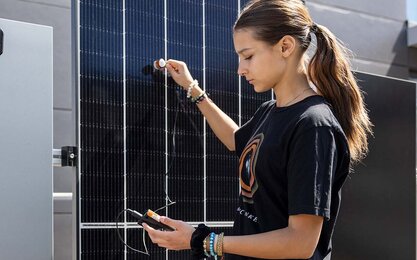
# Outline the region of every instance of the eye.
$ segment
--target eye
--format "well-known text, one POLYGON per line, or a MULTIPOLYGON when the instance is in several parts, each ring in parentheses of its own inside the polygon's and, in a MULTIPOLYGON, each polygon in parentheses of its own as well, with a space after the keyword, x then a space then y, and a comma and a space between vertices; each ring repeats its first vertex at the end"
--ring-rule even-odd
POLYGON ((249 60, 254 56, 252 55, 246 58, 245 59, 245 60, 249 60))

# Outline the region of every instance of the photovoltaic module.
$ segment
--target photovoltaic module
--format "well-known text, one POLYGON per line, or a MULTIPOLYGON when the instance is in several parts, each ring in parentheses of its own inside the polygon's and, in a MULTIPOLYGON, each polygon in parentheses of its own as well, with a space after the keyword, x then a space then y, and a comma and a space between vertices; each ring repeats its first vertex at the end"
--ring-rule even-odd
MULTIPOLYGON (((76 47, 78 103, 78 132, 77 136, 80 158, 78 169, 77 206, 78 221, 77 259, 150 259, 126 248, 117 236, 115 222, 119 221, 119 230, 128 245, 142 250, 142 230, 128 214, 116 220, 117 215, 124 209, 128 208, 143 212, 149 209, 156 209, 169 203, 166 196, 177 203, 158 213, 194 224, 205 222, 209 226, 227 233, 231 228, 239 196, 238 175, 238 157, 226 149, 215 136, 194 104, 187 101, 186 93, 165 74, 152 68, 153 61, 160 58, 186 61, 192 75, 209 94, 211 99, 238 124, 243 124, 251 117, 258 106, 272 97, 271 93, 259 94, 237 75, 238 57, 234 50, 232 38, 232 27, 241 8, 247 1, 193 0, 76 0, 74 4, 74 23, 76 34, 76 47)), ((169 252, 154 245, 146 238, 152 259, 189 259, 189 252, 169 252)))

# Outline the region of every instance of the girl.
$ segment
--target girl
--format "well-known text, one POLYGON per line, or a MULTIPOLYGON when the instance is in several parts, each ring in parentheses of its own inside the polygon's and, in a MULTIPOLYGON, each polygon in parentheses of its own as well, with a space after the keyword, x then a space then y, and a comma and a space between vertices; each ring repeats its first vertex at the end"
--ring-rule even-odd
POLYGON ((243 9, 234 26, 233 37, 235 49, 240 58, 238 73, 250 83, 256 92, 274 91, 276 99, 262 104, 250 120, 240 128, 212 102, 193 79, 184 62, 173 60, 167 61, 167 69, 175 81, 187 91, 192 102, 196 103, 215 134, 228 149, 236 152, 240 158, 239 169, 241 190, 239 206, 236 213, 232 237, 214 233, 202 223, 196 229, 184 222, 162 217, 162 222, 176 229, 172 232, 157 231, 144 224, 145 229, 154 243, 172 250, 191 249, 195 259, 226 255, 226 259, 330 259, 332 248, 331 240, 340 205, 341 189, 352 165, 360 161, 367 153, 367 134, 371 133, 371 126, 361 92, 356 83, 346 56, 346 50, 326 27, 314 23, 301 0, 253 0, 243 9), (317 40, 317 49, 307 67, 305 53, 311 42, 313 33, 317 40))

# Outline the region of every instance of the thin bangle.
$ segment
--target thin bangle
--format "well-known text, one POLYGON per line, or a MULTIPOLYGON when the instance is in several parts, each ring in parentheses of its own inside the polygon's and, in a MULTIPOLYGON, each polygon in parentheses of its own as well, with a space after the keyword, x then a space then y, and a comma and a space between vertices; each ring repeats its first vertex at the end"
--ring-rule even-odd
POLYGON ((216 252, 218 256, 223 256, 223 250, 224 238, 224 234, 223 232, 219 234, 218 239, 216 245, 216 252))
POLYGON ((210 239, 210 235, 208 235, 203 241, 203 248, 205 256, 210 257, 209 250, 210 239))
POLYGON ((210 94, 205 92, 204 90, 200 95, 194 98, 191 98, 191 102, 197 104, 201 103, 204 100, 209 97, 210 94))

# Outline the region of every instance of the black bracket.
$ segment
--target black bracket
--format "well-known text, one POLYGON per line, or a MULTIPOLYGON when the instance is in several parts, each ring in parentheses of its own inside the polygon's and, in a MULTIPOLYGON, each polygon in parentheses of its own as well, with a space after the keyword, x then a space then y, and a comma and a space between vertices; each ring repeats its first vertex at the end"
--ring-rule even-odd
POLYGON ((73 167, 77 166, 78 152, 78 151, 77 147, 71 146, 63 146, 65 147, 61 147, 61 165, 62 167, 67 166, 73 167))
POLYGON ((0 28, 0 56, 3 52, 3 37, 4 39, 3 35, 4 35, 2 30, 0 28))

